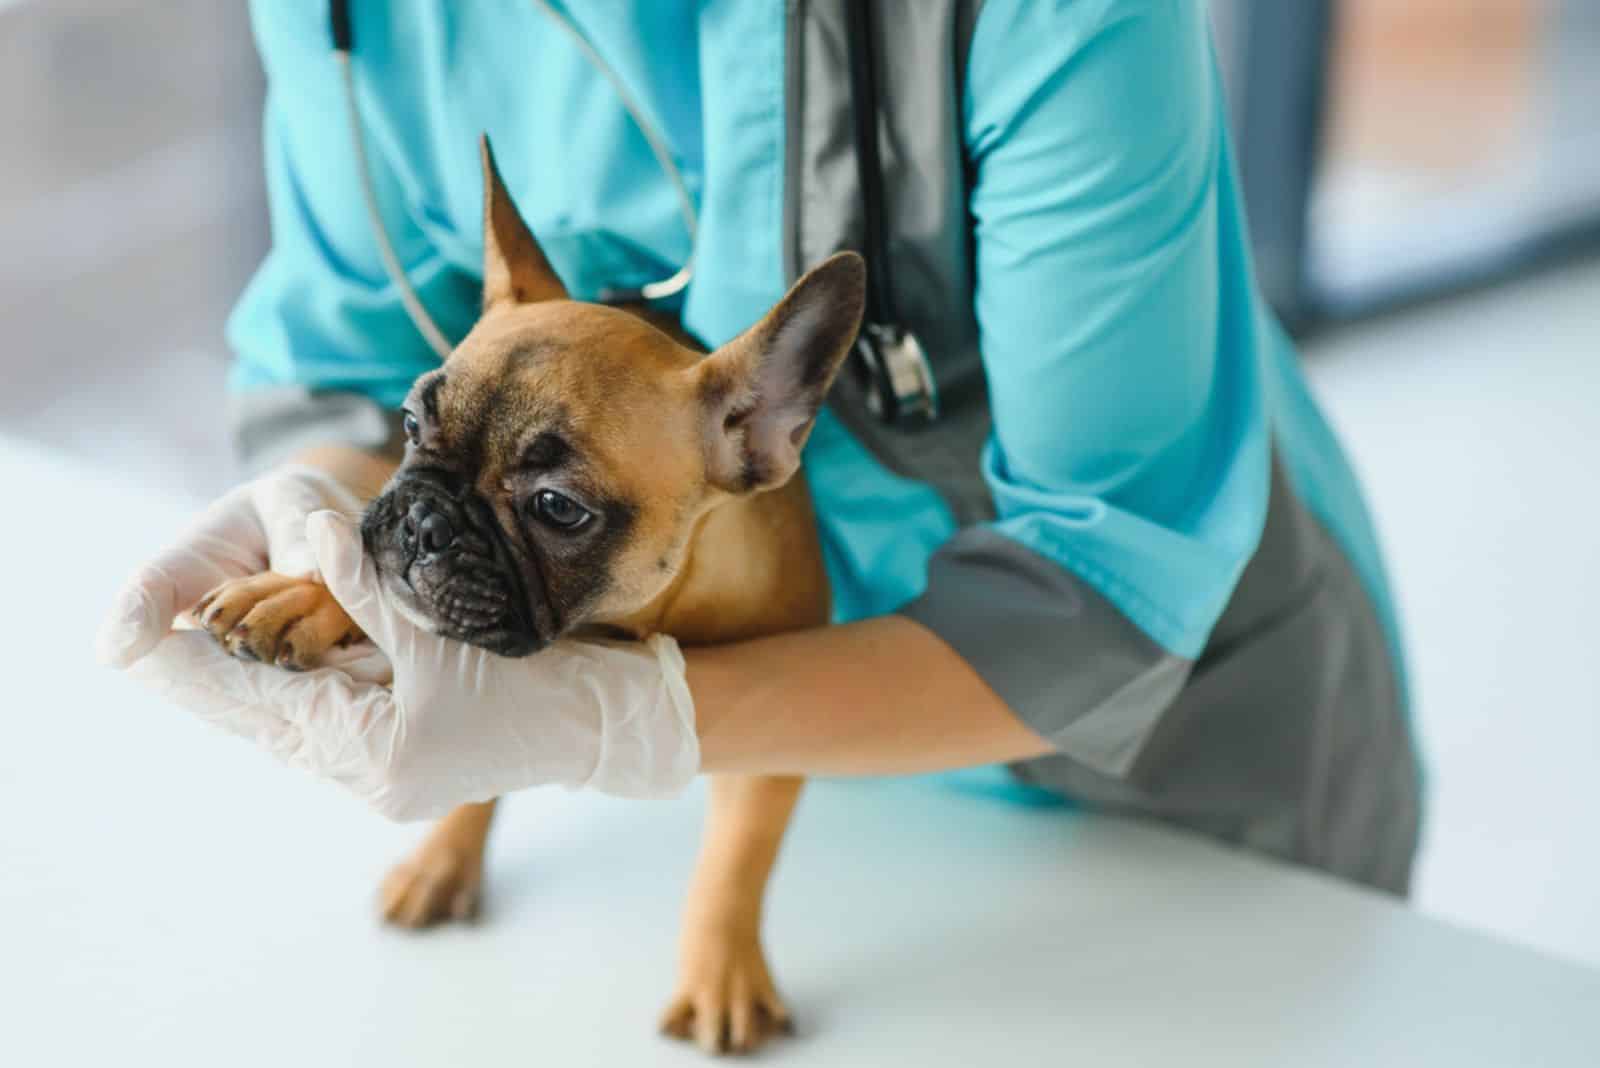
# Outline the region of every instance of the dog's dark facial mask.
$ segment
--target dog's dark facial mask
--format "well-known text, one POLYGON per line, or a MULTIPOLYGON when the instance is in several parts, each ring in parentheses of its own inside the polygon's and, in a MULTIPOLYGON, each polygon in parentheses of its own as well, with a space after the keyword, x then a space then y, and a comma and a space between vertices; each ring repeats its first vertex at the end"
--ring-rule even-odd
POLYGON ((530 597, 528 576, 489 507, 458 475, 443 467, 420 466, 404 469, 365 513, 362 526, 363 546, 385 576, 391 576, 413 621, 447 637, 465 641, 505 656, 523 656, 538 650, 559 631, 546 596, 530 597))
POLYGON ((720 500, 782 486, 798 469, 800 448, 860 323, 865 269, 855 254, 840 254, 807 274, 759 324, 705 357, 627 312, 571 300, 511 202, 485 142, 484 315, 442 368, 419 378, 405 404, 406 459, 362 521, 364 547, 404 611, 421 627, 507 656, 528 655, 581 626, 623 628, 672 586, 699 518, 720 500))

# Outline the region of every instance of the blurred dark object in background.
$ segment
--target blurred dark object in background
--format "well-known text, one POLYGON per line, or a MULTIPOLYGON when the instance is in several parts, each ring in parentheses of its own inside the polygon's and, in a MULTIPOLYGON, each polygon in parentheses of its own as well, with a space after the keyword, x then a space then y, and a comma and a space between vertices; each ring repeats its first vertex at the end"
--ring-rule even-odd
POLYGON ((1505 276, 1569 251, 1600 244, 1600 3, 1592 0, 1211 0, 1263 286, 1286 321, 1299 330, 1505 276))

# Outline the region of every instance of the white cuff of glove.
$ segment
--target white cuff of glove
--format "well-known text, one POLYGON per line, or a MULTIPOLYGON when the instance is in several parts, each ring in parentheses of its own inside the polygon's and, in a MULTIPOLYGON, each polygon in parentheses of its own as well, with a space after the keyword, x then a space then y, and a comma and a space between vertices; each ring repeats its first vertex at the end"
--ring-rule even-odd
POLYGON ((674 638, 655 634, 639 644, 566 642, 538 656, 558 653, 573 672, 573 685, 591 689, 601 710, 602 724, 595 767, 583 786, 620 797, 655 798, 678 796, 699 770, 699 752, 693 703, 686 680, 684 658, 674 638))

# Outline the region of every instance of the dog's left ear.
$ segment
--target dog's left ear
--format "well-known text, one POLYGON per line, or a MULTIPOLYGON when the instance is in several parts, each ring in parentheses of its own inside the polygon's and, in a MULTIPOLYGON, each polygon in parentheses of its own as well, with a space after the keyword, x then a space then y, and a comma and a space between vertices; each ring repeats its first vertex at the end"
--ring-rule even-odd
POLYGON ((863 315, 866 277, 864 260, 854 252, 840 252, 808 272, 760 322, 700 362, 695 368, 706 418, 709 475, 713 483, 730 492, 743 493, 782 486, 799 468, 800 453, 824 398, 856 336, 863 315))
POLYGON ((504 184, 496 164, 488 137, 485 133, 480 139, 484 186, 484 230, 483 311, 499 306, 569 298, 568 292, 525 223, 504 184))

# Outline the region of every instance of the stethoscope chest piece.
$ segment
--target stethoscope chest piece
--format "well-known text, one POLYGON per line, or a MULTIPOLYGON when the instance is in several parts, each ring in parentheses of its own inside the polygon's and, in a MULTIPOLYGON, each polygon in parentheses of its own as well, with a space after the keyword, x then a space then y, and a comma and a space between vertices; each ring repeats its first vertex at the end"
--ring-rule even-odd
POLYGON ((938 390, 929 360, 923 347, 914 334, 900 326, 875 323, 863 324, 855 344, 853 365, 861 382, 869 411, 883 422, 907 427, 935 422, 939 415, 938 390))

